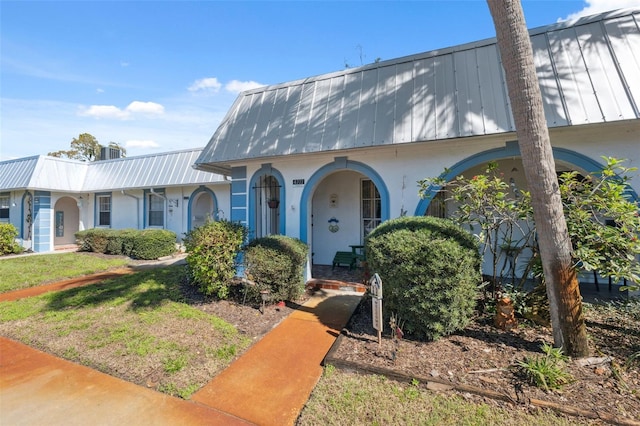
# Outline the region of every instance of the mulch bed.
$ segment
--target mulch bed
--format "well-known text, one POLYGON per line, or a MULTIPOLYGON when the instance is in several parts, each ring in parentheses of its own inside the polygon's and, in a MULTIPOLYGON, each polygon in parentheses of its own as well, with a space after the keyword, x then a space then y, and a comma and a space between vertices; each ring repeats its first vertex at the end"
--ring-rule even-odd
POLYGON ((325 360, 328 364, 365 373, 380 374, 406 381, 417 379, 429 388, 436 390, 457 390, 466 398, 511 409, 534 410, 538 407, 547 407, 563 413, 619 424, 640 424, 640 360, 629 363, 631 356, 640 350, 640 322, 625 316, 614 310, 585 309, 592 354, 608 360, 581 366, 577 360, 570 361, 567 368, 574 380, 560 390, 545 391, 529 384, 513 365, 526 357, 543 356, 540 345, 553 342, 551 329, 527 323, 509 332, 497 329, 489 315, 479 316, 464 330, 433 342, 416 341, 409 338, 393 339, 386 329, 380 345, 372 325, 370 298, 365 297, 325 360))

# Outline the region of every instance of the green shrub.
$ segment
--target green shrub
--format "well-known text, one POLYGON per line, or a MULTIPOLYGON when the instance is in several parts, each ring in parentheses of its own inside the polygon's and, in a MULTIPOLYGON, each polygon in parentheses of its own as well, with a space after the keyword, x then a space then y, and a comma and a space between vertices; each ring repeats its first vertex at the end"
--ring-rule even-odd
POLYGON ((22 247, 18 244, 15 240, 18 235, 18 231, 13 224, 5 223, 0 223, 0 255, 13 254, 19 253, 23 251, 22 247))
POLYGON ((123 255, 129 256, 132 252, 134 248, 136 241, 136 236, 139 231, 134 229, 127 229, 120 231, 122 244, 121 250, 123 255))
POLYGON ((129 256, 136 259, 157 259, 161 257, 170 255, 176 251, 176 234, 172 231, 160 229, 147 229, 138 232, 133 235, 132 247, 129 256))
POLYGON ((112 231, 108 237, 108 242, 106 248, 106 253, 113 255, 122 255, 131 256, 135 244, 136 236, 142 231, 131 229, 123 229, 125 230, 112 231))
POLYGON ((92 229, 80 231, 75 234, 80 250, 115 255, 123 255, 142 260, 155 259, 175 253, 176 234, 171 231, 159 229, 135 230, 131 229, 117 230, 102 228, 94 228, 92 229))
POLYGON ((205 295, 215 295, 222 299, 227 298, 229 294, 229 286, 235 274, 235 262, 247 235, 246 227, 239 223, 235 223, 227 220, 211 221, 185 234, 184 242, 188 255, 186 259, 192 280, 205 295))
POLYGON ((105 249, 105 254, 116 255, 124 255, 123 248, 123 235, 121 231, 116 231, 114 232, 110 232, 107 238, 107 243, 105 249))
POLYGON ((280 235, 274 235, 253 240, 245 250, 244 261, 247 273, 261 288, 270 290, 272 300, 296 300, 304 290, 304 278, 303 274, 308 252, 308 245, 297 239, 280 235))
POLYGON ((477 243, 472 236, 449 220, 432 217, 404 217, 385 222, 369 234, 366 241, 366 251, 370 272, 379 274, 383 281, 383 305, 385 317, 395 314, 405 323, 405 331, 415 337, 433 340, 463 328, 468 324, 474 311, 477 288, 481 281, 480 268, 480 257, 477 243))
POLYGON ((93 228, 77 232, 76 232, 75 236, 81 251, 87 251, 99 253, 106 253, 107 246, 109 241, 109 236, 112 232, 112 229, 102 228, 93 228))

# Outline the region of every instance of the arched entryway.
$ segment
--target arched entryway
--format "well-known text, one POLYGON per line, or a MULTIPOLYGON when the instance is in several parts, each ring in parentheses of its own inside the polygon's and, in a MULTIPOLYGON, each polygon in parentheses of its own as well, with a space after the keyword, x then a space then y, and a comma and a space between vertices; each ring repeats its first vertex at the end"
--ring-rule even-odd
POLYGON ((76 199, 66 196, 56 200, 54 211, 54 245, 57 246, 75 244, 75 233, 79 231, 79 210, 76 199))
POLYGON ((189 218, 188 229, 191 230, 196 227, 204 225, 208 221, 218 219, 217 210, 217 202, 214 192, 205 187, 201 187, 194 191, 189 200, 188 212, 189 218))
POLYGON ((380 223, 389 219, 389 194, 385 183, 377 172, 365 164, 343 158, 338 158, 332 163, 325 165, 313 174, 306 185, 301 196, 300 229, 301 240, 309 243, 312 263, 330 266, 337 251, 351 251, 351 245, 361 245, 367 233, 380 223))

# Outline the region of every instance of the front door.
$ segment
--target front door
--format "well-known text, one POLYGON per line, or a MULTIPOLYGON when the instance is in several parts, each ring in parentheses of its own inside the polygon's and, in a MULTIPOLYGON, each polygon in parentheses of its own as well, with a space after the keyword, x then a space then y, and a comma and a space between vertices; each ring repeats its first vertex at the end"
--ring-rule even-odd
POLYGON ((79 209, 76 200, 70 197, 63 197, 56 202, 54 212, 54 245, 64 245, 75 244, 75 234, 79 229, 79 209))

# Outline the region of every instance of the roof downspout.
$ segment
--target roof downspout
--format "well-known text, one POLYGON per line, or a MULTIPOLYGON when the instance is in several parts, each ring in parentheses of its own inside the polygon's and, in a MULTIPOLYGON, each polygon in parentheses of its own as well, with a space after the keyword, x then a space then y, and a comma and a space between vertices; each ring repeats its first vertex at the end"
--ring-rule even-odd
POLYGON ((126 196, 133 198, 136 200, 136 211, 137 225, 137 229, 140 229, 140 213, 139 215, 140 209, 140 197, 130 194, 125 192, 125 190, 121 190, 121 193, 126 196))

